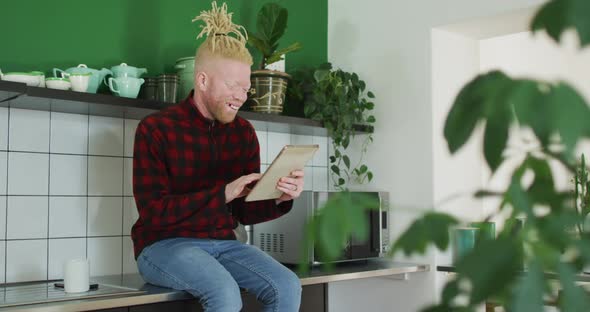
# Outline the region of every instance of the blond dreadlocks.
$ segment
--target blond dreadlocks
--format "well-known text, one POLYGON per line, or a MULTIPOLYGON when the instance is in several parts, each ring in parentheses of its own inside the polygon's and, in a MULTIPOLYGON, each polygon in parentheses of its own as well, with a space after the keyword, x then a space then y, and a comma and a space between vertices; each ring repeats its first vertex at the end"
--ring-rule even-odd
POLYGON ((211 11, 201 11, 200 15, 196 16, 192 21, 202 21, 206 24, 200 26, 202 29, 197 38, 198 39, 206 35, 206 39, 200 46, 197 51, 195 59, 195 72, 197 72, 197 68, 203 59, 209 56, 215 56, 237 60, 252 65, 253 63, 252 57, 246 47, 247 37, 247 32, 243 26, 234 24, 232 20, 233 13, 228 13, 226 2, 220 8, 214 0, 211 11))

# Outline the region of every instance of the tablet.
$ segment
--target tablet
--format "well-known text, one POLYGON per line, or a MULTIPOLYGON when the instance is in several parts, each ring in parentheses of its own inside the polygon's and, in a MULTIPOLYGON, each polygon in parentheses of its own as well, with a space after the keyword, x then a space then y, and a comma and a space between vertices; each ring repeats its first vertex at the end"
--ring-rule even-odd
POLYGON ((282 149, 245 199, 246 202, 279 198, 282 194, 282 192, 276 188, 278 181, 281 177, 289 176, 293 170, 303 170, 306 164, 313 156, 319 148, 319 145, 286 145, 282 149))

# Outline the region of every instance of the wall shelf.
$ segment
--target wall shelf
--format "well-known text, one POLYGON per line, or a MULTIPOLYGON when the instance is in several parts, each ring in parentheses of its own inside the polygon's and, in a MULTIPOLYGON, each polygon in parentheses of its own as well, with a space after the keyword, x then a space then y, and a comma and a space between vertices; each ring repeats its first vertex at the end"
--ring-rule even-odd
MULTIPOLYGON (((134 119, 141 119, 146 116, 169 105, 162 102, 140 99, 132 99, 103 94, 96 94, 26 86, 25 84, 6 81, 0 81, 0 107, 5 107, 67 113, 134 119)), ((241 111, 237 114, 250 121, 257 130, 266 130, 274 132, 308 135, 327 136, 327 131, 320 122, 309 119, 296 117, 241 111)), ((373 126, 356 126, 358 133, 367 133, 373 131, 373 126)))

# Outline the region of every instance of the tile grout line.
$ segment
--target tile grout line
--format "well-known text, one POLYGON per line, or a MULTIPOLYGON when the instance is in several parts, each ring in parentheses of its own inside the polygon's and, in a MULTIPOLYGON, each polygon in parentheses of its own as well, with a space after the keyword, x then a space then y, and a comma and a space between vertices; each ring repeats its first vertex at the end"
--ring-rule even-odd
POLYGON ((0 150, 0 152, 8 152, 8 151, 17 153, 30 154, 45 154, 54 155, 75 156, 90 156, 94 157, 115 158, 123 158, 132 159, 132 157, 123 156, 119 156, 103 154, 90 154, 89 152, 85 154, 74 153, 52 152, 26 151, 28 150, 12 150, 8 149, 10 150, 0 150))
POLYGON ((122 191, 121 204, 122 202, 121 219, 121 260, 120 258, 121 266, 121 274, 125 273, 123 268, 124 264, 124 239, 123 234, 124 225, 125 203, 125 177, 126 173, 125 150, 126 127, 127 121, 124 117, 123 119, 123 136, 122 153, 123 157, 122 159, 123 163, 122 178, 122 183, 121 187, 122 191))
MULTIPOLYGON (((89 174, 90 158, 89 154, 90 138, 90 114, 87 117, 87 129, 86 142, 87 148, 86 153, 87 165, 87 170, 86 175, 87 173, 86 202, 86 215, 85 222, 86 220, 85 233, 85 247, 86 259, 90 258, 89 257, 89 245, 88 235, 89 213, 89 174)), ((90 270, 91 272, 91 267, 90 270)))
MULTIPOLYGON (((8 108, 7 113, 8 122, 7 123, 7 142, 6 165, 6 194, 8 195, 8 185, 9 181, 8 176, 9 160, 10 140, 10 115, 12 109, 8 108)), ((4 281, 2 282, 6 282, 7 268, 8 247, 8 243, 9 242, 5 241, 4 252, 4 281)), ((5 220, 5 240, 7 240, 8 224, 8 197, 6 195, 5 220)))
MULTIPOLYGON (((48 177, 47 190, 48 194, 47 199, 47 228, 46 235, 47 233, 46 244, 47 242, 46 251, 47 256, 46 261, 46 279, 49 280, 49 264, 50 260, 49 241, 49 230, 50 222, 49 224, 50 216, 50 199, 51 191, 50 193, 51 185, 51 158, 52 158, 50 154, 48 154, 48 177)), ((51 111, 49 114, 49 118, 48 149, 48 153, 52 152, 51 151, 51 133, 52 117, 53 113, 51 111)))

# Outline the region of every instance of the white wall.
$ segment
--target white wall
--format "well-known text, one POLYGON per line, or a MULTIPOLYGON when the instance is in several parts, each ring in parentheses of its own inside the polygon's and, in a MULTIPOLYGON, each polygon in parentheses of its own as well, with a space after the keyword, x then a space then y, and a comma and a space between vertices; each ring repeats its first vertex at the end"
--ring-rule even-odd
MULTIPOLYGON (((479 0, 417 1, 385 0, 362 2, 351 0, 333 0, 328 2, 328 59, 338 67, 358 73, 376 95, 376 115, 378 119, 376 126, 375 141, 367 161, 375 173, 374 188, 389 190, 394 211, 392 217, 393 237, 405 229, 414 218, 433 207, 438 195, 435 190, 447 181, 435 175, 438 167, 444 164, 435 161, 435 148, 440 144, 433 134, 436 130, 435 118, 432 93, 431 32, 435 27, 498 14, 542 3, 538 0, 513 0, 491 1, 479 0)), ((354 283, 330 283, 329 306, 338 305, 337 311, 359 311, 358 307, 371 307, 370 311, 416 311, 419 306, 432 302, 436 297, 434 271, 427 274, 411 275, 409 282, 382 281, 377 279, 354 283)), ((435 255, 431 252, 422 259, 425 263, 435 264, 435 255)))

